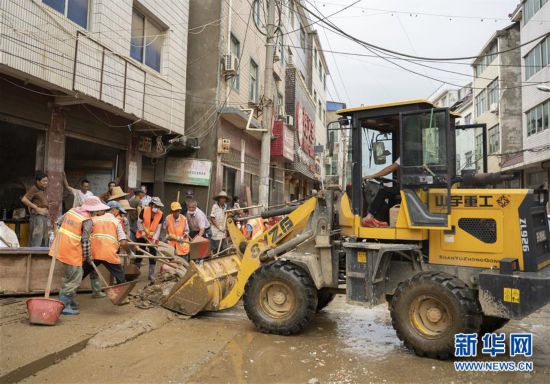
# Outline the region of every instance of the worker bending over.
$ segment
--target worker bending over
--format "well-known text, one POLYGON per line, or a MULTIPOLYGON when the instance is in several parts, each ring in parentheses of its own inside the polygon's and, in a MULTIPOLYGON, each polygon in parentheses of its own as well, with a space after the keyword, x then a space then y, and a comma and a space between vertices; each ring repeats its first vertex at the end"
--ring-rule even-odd
MULTIPOLYGON (((91 236, 92 256, 93 261, 96 265, 104 265, 109 272, 113 275, 117 284, 126 282, 120 259, 118 255, 119 247, 128 251, 127 237, 119 220, 114 216, 113 211, 116 215, 117 208, 111 208, 107 206, 110 212, 100 211, 96 216, 92 217, 93 227, 91 236)), ((94 270, 90 262, 84 264, 83 271, 83 279, 94 270)))
POLYGON ((55 257, 63 264, 64 275, 60 292, 60 300, 65 304, 62 314, 79 314, 78 303, 75 301, 76 291, 80 285, 83 277, 83 260, 92 260, 92 255, 91 250, 92 246, 90 240, 93 224, 91 219, 96 213, 110 208, 103 204, 98 197, 90 196, 85 198, 84 202, 82 206, 70 209, 61 219, 61 224, 59 229, 56 233, 55 238, 49 253, 50 256, 55 257))

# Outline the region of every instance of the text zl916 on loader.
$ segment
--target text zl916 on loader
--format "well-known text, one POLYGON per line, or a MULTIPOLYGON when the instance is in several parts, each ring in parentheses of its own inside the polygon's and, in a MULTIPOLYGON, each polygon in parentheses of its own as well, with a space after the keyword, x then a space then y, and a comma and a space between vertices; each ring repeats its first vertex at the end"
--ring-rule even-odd
POLYGON ((506 176, 476 172, 485 169, 486 155, 471 165, 471 170, 457 174, 455 132, 466 127, 455 126, 455 116, 446 109, 438 109, 426 100, 404 102, 355 108, 339 111, 344 120, 349 121, 352 149, 352 184, 345 192, 327 189, 298 205, 262 213, 262 217, 283 216, 279 223, 258 239, 248 241, 241 235, 232 219, 228 219, 228 230, 236 249, 233 254, 199 264, 191 263, 186 274, 174 287, 163 303, 165 307, 189 315, 204 311, 215 311, 233 307, 242 297, 247 315, 260 331, 285 335, 296 333, 304 328, 319 309, 327 305, 341 284, 345 282, 347 302, 371 307, 388 301, 393 325, 399 338, 418 355, 436 358, 450 358, 454 353, 454 334, 491 332, 501 327, 510 319, 521 319, 550 302, 550 242, 546 208, 548 193, 542 190, 487 188, 488 184, 502 183, 506 176), (366 227, 361 224, 376 191, 388 187, 388 197, 385 201, 392 213, 389 227, 366 227), (393 178, 362 182, 371 161, 378 165, 390 164, 399 158, 400 166, 393 178))

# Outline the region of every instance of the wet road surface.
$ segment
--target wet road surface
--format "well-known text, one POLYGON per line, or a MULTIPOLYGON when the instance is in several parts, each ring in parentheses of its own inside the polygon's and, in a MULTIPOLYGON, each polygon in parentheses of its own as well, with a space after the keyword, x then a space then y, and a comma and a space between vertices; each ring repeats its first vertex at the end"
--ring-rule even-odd
MULTIPOLYGON (((523 331, 534 333, 534 350, 532 359, 535 371, 527 373, 457 373, 451 361, 440 361, 417 357, 402 346, 395 334, 385 305, 370 309, 346 305, 344 296, 337 296, 334 302, 317 316, 303 334, 287 337, 258 333, 247 319, 241 306, 228 311, 203 315, 190 320, 175 319, 162 327, 116 347, 103 349, 88 348, 28 378, 25 382, 40 383, 85 383, 89 382, 122 383, 309 383, 463 383, 474 382, 505 383, 514 382, 547 383, 550 373, 550 306, 519 322, 512 322, 504 328, 505 333, 523 331)), ((478 360, 491 361, 489 356, 478 360)))

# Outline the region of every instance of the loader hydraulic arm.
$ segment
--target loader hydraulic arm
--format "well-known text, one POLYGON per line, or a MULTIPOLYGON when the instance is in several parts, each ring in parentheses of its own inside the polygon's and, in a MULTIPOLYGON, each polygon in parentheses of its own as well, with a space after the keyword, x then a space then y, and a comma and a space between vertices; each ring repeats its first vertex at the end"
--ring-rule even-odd
MULTIPOLYGON (((232 219, 228 219, 227 226, 230 235, 234 244, 241 244, 244 240, 246 246, 242 255, 241 265, 237 277, 235 284, 229 293, 220 302, 219 309, 224 309, 233 307, 239 301, 243 294, 245 285, 249 278, 261 265, 262 261, 266 257, 261 257, 269 251, 301 234, 314 211, 317 205, 317 197, 312 197, 299 206, 289 214, 282 219, 277 225, 271 228, 261 237, 254 240, 246 241, 238 229, 235 223, 232 219)), ((240 245, 236 248, 242 248, 240 245)))

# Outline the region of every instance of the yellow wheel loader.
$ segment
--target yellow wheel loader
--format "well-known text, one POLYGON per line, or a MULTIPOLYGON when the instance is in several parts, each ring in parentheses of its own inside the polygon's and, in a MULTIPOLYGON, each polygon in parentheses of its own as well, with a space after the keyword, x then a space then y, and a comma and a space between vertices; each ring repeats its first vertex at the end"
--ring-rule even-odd
MULTIPOLYGON (((299 332, 306 326, 317 311, 328 304, 336 292, 345 292, 349 303, 371 307, 388 301, 394 329, 406 346, 420 356, 449 359, 454 353, 454 334, 491 332, 501 327, 510 319, 521 319, 547 304, 550 299, 550 244, 546 208, 548 193, 543 190, 495 188, 494 184, 510 183, 508 176, 486 173, 487 156, 484 149, 479 150, 483 155, 466 169, 456 167, 456 134, 477 126, 455 126, 455 116, 446 109, 435 108, 428 100, 415 101, 363 107, 339 111, 342 129, 350 129, 352 149, 352 183, 343 191, 328 188, 295 206, 262 212, 261 217, 283 216, 281 220, 257 240, 245 240, 232 219, 228 219, 228 230, 235 249, 234 254, 198 263, 191 262, 186 273, 163 302, 164 307, 189 315, 233 307, 242 297, 248 318, 263 332, 288 335, 299 332), (385 193, 383 201, 388 211, 376 222, 389 221, 389 227, 368 227, 361 224, 379 193, 385 193), (392 178, 364 181, 370 166, 384 166, 398 161, 399 166, 392 178)), ((481 131, 485 147, 486 135, 482 126, 481 131)))

